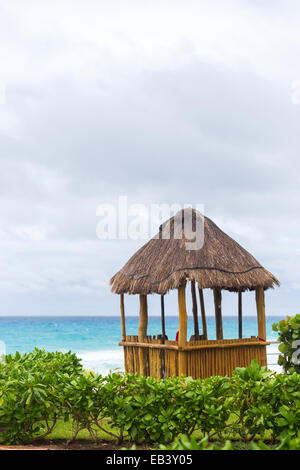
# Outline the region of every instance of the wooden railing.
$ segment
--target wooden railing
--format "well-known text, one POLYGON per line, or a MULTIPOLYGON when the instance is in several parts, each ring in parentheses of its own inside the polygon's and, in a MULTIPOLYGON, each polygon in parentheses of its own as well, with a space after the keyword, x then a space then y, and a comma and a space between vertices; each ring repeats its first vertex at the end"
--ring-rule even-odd
POLYGON ((137 336, 127 336, 125 341, 119 343, 124 349, 125 371, 133 373, 141 373, 141 369, 144 375, 160 378, 169 376, 178 375, 178 352, 184 353, 186 364, 186 375, 196 378, 200 377, 204 378, 214 375, 226 375, 231 376, 233 371, 236 367, 243 367, 249 365, 254 358, 262 365, 266 365, 266 347, 269 343, 262 341, 255 337, 239 339, 211 340, 200 340, 187 342, 185 346, 179 347, 177 342, 166 340, 162 345, 162 338, 147 337, 147 342, 140 343, 137 336), (144 364, 140 367, 140 357, 138 352, 141 347, 144 351, 144 364))

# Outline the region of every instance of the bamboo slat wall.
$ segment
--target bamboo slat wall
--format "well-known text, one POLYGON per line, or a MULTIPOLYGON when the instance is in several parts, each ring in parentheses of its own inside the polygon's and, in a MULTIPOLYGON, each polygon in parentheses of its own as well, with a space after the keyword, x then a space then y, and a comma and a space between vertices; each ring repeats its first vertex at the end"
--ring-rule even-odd
MULTIPOLYGON (((231 376, 233 371, 237 367, 243 367, 247 366, 251 363, 252 359, 256 359, 260 365, 267 365, 266 348, 267 343, 263 343, 256 337, 250 338, 237 339, 188 341, 184 349, 187 363, 186 366, 187 375, 196 378, 206 378, 214 375, 231 376)), ((143 346, 145 361, 145 375, 157 378, 170 377, 174 375, 178 375, 178 343, 174 341, 170 341, 166 340, 164 346, 160 338, 148 336, 143 346), (145 346, 147 342, 150 346, 145 346)), ((138 336, 126 336, 126 344, 120 343, 124 348, 125 371, 131 373, 139 373, 139 350, 142 346, 137 346, 138 340, 138 336), (133 347, 127 344, 133 342, 133 347)))
MULTIPOLYGON (((124 357, 125 371, 129 373, 134 373, 139 372, 139 361, 138 348, 134 347, 130 347, 126 346, 125 348, 124 346, 124 357)), ((138 342, 138 336, 126 336, 126 342, 138 342)))
MULTIPOLYGON (((178 352, 175 350, 166 350, 165 353, 165 377, 171 377, 175 375, 178 375, 178 352)), ((177 342, 175 341, 166 341, 166 345, 170 345, 177 346, 177 342)))
POLYGON ((249 365, 253 359, 256 359, 261 366, 267 365, 266 347, 266 343, 259 342, 257 337, 229 340, 208 340, 189 342, 187 347, 196 346, 203 346, 207 345, 207 348, 195 349, 191 349, 187 351, 187 375, 197 379, 199 377, 204 378, 214 375, 227 376, 231 376, 236 367, 245 367, 249 365))

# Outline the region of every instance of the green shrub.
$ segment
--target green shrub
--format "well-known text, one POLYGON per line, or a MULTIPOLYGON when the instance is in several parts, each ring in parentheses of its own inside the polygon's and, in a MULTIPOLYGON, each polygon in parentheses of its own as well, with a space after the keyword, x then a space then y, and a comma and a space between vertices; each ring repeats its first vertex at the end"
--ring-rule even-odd
MULTIPOLYGON (((161 450, 233 450, 234 446, 230 441, 226 441, 225 445, 209 444, 208 438, 204 438, 198 442, 193 438, 189 439, 185 434, 180 438, 176 438, 174 442, 169 446, 160 445, 161 450)), ((251 442, 250 446, 250 450, 300 450, 300 438, 294 438, 286 437, 281 440, 280 444, 271 447, 265 444, 261 440, 257 443, 251 442)))
POLYGON ((49 435, 58 420, 70 421, 74 427, 74 440, 80 430, 87 430, 94 441, 98 439, 97 431, 100 429, 119 441, 125 438, 135 442, 152 442, 167 443, 182 435, 190 436, 196 431, 208 440, 217 437, 222 440, 234 437, 248 441, 271 436, 275 442, 278 438, 296 439, 300 423, 300 374, 294 373, 289 375, 275 374, 262 367, 255 360, 248 368, 237 368, 233 377, 214 377, 194 380, 190 377, 158 379, 142 377, 132 374, 111 374, 106 377, 84 371, 78 358, 72 353, 52 353, 36 350, 31 353, 10 355, 0 365, 0 441, 8 443, 29 442, 49 435))
POLYGON ((272 435, 273 442, 279 437, 292 436, 296 435, 300 426, 300 376, 295 373, 289 376, 278 374, 268 371, 266 367, 260 367, 256 361, 252 361, 251 365, 246 368, 237 368, 233 376, 235 392, 233 401, 235 409, 233 412, 237 418, 233 426, 235 430, 241 437, 247 441, 251 441, 257 436, 264 438, 267 432, 272 435))
POLYGON ((61 411, 60 407, 61 397, 58 391, 62 376, 69 380, 82 372, 82 367, 79 360, 75 354, 57 352, 51 353, 35 349, 34 353, 7 355, 4 362, 0 362, 0 441, 11 443, 32 440, 37 437, 45 436, 51 432, 61 411))
POLYGON ((265 444, 261 441, 258 442, 260 443, 251 442, 251 446, 250 449, 253 450, 281 450, 279 451, 286 450, 300 450, 300 437, 296 438, 291 438, 289 435, 281 440, 280 444, 276 446, 272 447, 270 447, 265 444))
POLYGON ((181 432, 190 435, 195 429, 201 429, 204 433, 208 433, 222 430, 230 415, 229 397, 226 397, 230 390, 228 377, 216 377, 205 380, 194 380, 190 378, 180 378, 176 377, 159 380, 149 377, 139 377, 133 374, 128 374, 121 376, 116 373, 108 376, 101 392, 102 397, 105 397, 105 414, 110 420, 114 427, 119 428, 122 435, 126 434, 133 440, 138 442, 147 441, 168 442, 181 432))
POLYGON ((280 340, 279 351, 282 353, 279 357, 278 364, 281 365, 286 373, 291 373, 295 372, 300 373, 300 314, 298 314, 293 317, 287 317, 277 323, 273 323, 273 330, 279 333, 279 342, 280 340))
POLYGON ((184 434, 181 438, 176 438, 173 443, 169 446, 160 445, 160 449, 165 450, 233 450, 232 446, 230 441, 226 441, 225 445, 221 446, 214 444, 209 444, 207 437, 203 438, 202 440, 198 441, 194 438, 190 438, 184 434))
POLYGON ((173 397, 178 387, 178 379, 162 381, 151 378, 139 377, 134 374, 121 375, 117 374, 113 374, 108 376, 101 392, 105 402, 105 415, 110 421, 113 426, 120 429, 122 437, 126 433, 131 440, 139 442, 146 441, 160 441, 164 442, 172 439, 172 425, 176 427, 176 422, 172 423, 172 416, 169 415, 169 408, 173 397))

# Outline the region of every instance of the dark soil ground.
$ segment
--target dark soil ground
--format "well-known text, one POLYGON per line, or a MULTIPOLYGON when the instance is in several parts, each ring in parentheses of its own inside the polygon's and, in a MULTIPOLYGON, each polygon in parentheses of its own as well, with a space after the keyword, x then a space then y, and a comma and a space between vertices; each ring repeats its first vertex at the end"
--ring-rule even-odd
MULTIPOLYGON (((71 450, 119 450, 126 447, 126 442, 120 445, 114 444, 110 441, 107 442, 103 441, 96 443, 89 441, 85 439, 79 439, 69 444, 65 441, 61 439, 55 440, 45 440, 37 441, 33 444, 19 445, 0 445, 0 451, 7 450, 71 450)), ((146 450, 148 447, 140 446, 136 446, 141 450, 146 450)))

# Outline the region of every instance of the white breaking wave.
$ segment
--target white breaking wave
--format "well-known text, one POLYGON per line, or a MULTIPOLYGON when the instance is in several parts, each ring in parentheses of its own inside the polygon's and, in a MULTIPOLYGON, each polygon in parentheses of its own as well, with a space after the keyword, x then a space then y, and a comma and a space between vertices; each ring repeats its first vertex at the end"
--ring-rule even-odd
POLYGON ((120 371, 124 371, 124 357, 123 350, 122 349, 118 350, 106 350, 86 351, 82 351, 77 353, 78 357, 82 359, 82 363, 84 368, 92 370, 103 375, 107 375, 111 371, 117 369, 120 371))

